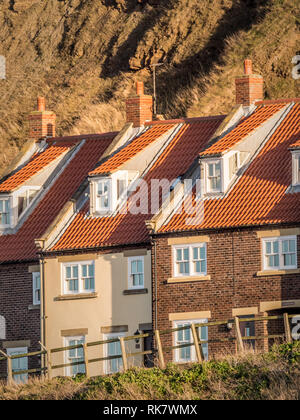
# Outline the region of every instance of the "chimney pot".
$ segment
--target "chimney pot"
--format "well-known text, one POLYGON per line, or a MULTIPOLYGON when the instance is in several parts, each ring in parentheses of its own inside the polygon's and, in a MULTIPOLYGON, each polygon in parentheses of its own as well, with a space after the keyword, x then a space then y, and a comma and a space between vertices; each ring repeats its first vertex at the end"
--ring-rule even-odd
POLYGON ((39 111, 43 111, 41 112, 45 111, 45 98, 43 97, 38 97, 37 100, 37 110, 39 111))
POLYGON ((250 59, 245 59, 244 62, 244 74, 247 75, 253 74, 252 67, 252 60, 250 59))
POLYGON ((144 95, 144 83, 140 81, 137 81, 136 84, 136 91, 137 95, 144 95))

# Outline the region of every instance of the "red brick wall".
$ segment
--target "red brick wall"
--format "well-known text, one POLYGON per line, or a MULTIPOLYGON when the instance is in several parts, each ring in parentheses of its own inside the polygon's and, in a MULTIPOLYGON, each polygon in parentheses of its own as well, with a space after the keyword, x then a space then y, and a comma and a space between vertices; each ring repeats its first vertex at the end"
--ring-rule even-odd
MULTIPOLYGON (((166 284, 168 278, 172 277, 172 262, 171 247, 168 243, 166 237, 156 237, 157 247, 156 251, 157 257, 157 278, 158 298, 157 305, 158 309, 157 314, 158 323, 157 328, 161 330, 171 328, 173 323, 169 321, 169 313, 205 311, 211 311, 211 321, 232 318, 232 308, 259 306, 260 301, 272 301, 279 300, 300 299, 300 274, 293 275, 262 277, 255 276, 257 272, 261 270, 261 241, 253 230, 232 232, 222 232, 210 234, 210 241, 207 245, 207 274, 211 276, 210 280, 194 282, 166 284)), ((234 336, 234 331, 228 332, 223 325, 218 327, 209 327, 209 339, 216 339, 234 336)), ((209 344, 210 354, 226 352, 235 350, 235 346, 222 343, 209 344)), ((155 272, 154 249, 152 253, 153 271, 153 325, 155 325, 155 272)), ((163 346, 172 345, 172 340, 170 336, 163 336, 163 346)), ((256 333, 263 333, 264 326, 257 323, 256 333)), ((300 261, 300 240, 298 236, 298 261, 300 261)))
POLYGON ((247 106, 251 105, 253 102, 262 100, 264 99, 263 84, 263 78, 258 75, 245 75, 240 77, 235 80, 236 88, 236 103, 241 104, 247 106))
POLYGON ((126 111, 127 123, 132 122, 134 127, 139 127, 145 124, 146 121, 152 121, 152 111, 153 101, 152 96, 146 95, 141 95, 139 96, 131 97, 126 100, 126 111))
MULTIPOLYGON (((33 309, 29 310, 28 307, 33 304, 32 289, 32 274, 28 272, 29 265, 37 265, 38 261, 30 264, 23 263, 15 264, 0 265, 0 315, 4 316, 6 321, 6 340, 0 339, 0 348, 2 349, 3 341, 31 340, 31 345, 28 351, 34 351, 40 349, 38 342, 40 339, 40 309, 33 309)), ((38 366, 39 362, 37 356, 29 359, 29 369, 38 366)), ((6 374, 6 362, 0 361, 0 374, 6 374)))
POLYGON ((55 124, 56 116, 54 113, 46 112, 35 112, 29 115, 29 138, 32 139, 39 140, 46 137, 55 137, 55 124))

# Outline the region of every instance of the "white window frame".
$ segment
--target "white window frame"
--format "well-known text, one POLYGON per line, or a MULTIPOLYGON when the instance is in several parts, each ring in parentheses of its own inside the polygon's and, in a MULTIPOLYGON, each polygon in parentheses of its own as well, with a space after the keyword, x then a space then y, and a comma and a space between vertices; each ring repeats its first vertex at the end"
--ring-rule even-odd
POLYGON ((205 180, 206 192, 209 193, 213 194, 216 193, 221 193, 223 190, 223 186, 224 182, 223 177, 223 163, 222 159, 211 159, 213 160, 209 160, 205 161, 205 180), (212 164, 220 164, 220 188, 218 189, 212 189, 210 188, 209 175, 209 165, 211 165, 212 164))
MULTIPOLYGON (((115 359, 112 360, 117 360, 119 365, 119 370, 115 371, 114 371, 110 369, 110 364, 111 360, 106 360, 104 366, 104 373, 106 374, 110 374, 122 371, 123 367, 123 361, 122 356, 121 358, 115 359)), ((125 336, 125 333, 124 333, 118 332, 120 333, 111 333, 103 334, 103 340, 107 340, 112 339, 123 337, 125 336)), ((108 347, 109 343, 106 343, 104 347, 104 357, 108 357, 109 356, 108 347)), ((120 350, 120 354, 121 356, 121 352, 120 350)))
POLYGON ((95 204, 95 206, 96 212, 101 213, 107 213, 111 212, 112 206, 112 200, 113 196, 112 189, 113 182, 111 177, 105 177, 101 178, 96 179, 94 182, 95 204), (108 206, 106 207, 101 207, 100 204, 100 197, 98 193, 98 187, 101 182, 107 182, 108 184, 107 196, 108 200, 108 206))
POLYGON ((297 269, 298 264, 297 259, 297 236, 295 235, 290 235, 292 236, 288 236, 270 237, 262 238, 262 267, 264 271, 281 270, 297 269), (295 242, 295 265, 291 265, 287 266, 284 265, 284 254, 282 251, 282 244, 284 240, 294 240, 295 242), (279 265, 274 267, 268 266, 267 263, 266 242, 274 242, 278 241, 279 247, 278 251, 279 257, 279 265))
POLYGON ((207 274, 207 243, 205 242, 201 242, 203 243, 199 243, 183 244, 173 245, 173 277, 193 277, 206 276, 207 274), (186 249, 188 248, 189 250, 189 273, 180 273, 178 269, 177 256, 177 250, 180 249, 186 249), (196 272, 194 268, 194 262, 197 261, 201 261, 199 260, 194 260, 193 255, 193 248, 202 248, 202 246, 205 250, 205 260, 204 258, 206 268, 205 272, 196 272))
POLYGON ((112 181, 111 177, 102 177, 104 178, 99 178, 95 183, 95 193, 96 207, 96 211, 102 213, 106 213, 111 211, 112 205, 112 181), (108 200, 108 206, 106 207, 101 207, 100 204, 100 197, 98 193, 98 187, 99 183, 106 183, 104 182, 108 183, 108 190, 107 194, 108 200))
POLYGON ((16 192, 16 197, 17 203, 16 202, 17 213, 17 218, 20 219, 26 211, 31 204, 35 201, 36 196, 40 189, 40 187, 34 186, 25 186, 27 187, 23 187, 16 192), (21 215, 18 214, 19 198, 19 197, 24 196, 25 198, 25 206, 23 210, 20 214, 21 215), (30 191, 34 191, 36 192, 34 196, 32 197, 31 201, 29 201, 30 199, 29 193, 30 191))
MULTIPOLYGON (((195 346, 193 345, 189 347, 185 347, 190 349, 190 359, 182 359, 180 356, 180 348, 178 349, 174 349, 173 359, 175 363, 183 363, 196 362, 197 360, 195 348, 195 346)), ((207 323, 209 319, 201 319, 179 320, 174 320, 173 323, 173 328, 178 328, 180 324, 181 325, 187 325, 196 324, 207 323)), ((178 345, 178 341, 177 336, 179 332, 180 331, 175 331, 173 334, 173 346, 177 346, 178 345)), ((192 344, 194 343, 192 334, 192 330, 190 328, 190 343, 192 344)), ((208 332, 208 327, 204 327, 207 329, 207 334, 208 332)), ((200 342, 201 340, 201 334, 200 336, 200 342)), ((207 357, 208 355, 208 350, 207 352, 207 357)), ((183 332, 185 331, 184 329, 183 332)))
POLYGON ((40 281, 40 286, 38 289, 36 286, 36 281, 39 276, 39 282, 40 280, 40 272, 34 272, 32 273, 32 277, 33 295, 33 305, 40 305, 40 300, 36 299, 36 291, 39 290, 40 292, 40 299, 41 297, 41 283, 40 281))
POLYGON ((69 295, 91 293, 95 292, 96 285, 95 264, 94 260, 86 260, 88 261, 70 262, 62 263, 61 270, 62 268, 62 294, 67 295, 69 295), (66 278, 66 268, 69 267, 75 267, 73 266, 78 266, 78 290, 68 290, 67 284, 68 280, 66 278), (92 289, 85 289, 84 286, 84 278, 82 274, 82 266, 84 265, 93 265, 94 269, 94 288, 92 289))
MULTIPOLYGON (((6 351, 8 356, 19 354, 24 354, 28 353, 28 347, 14 347, 10 348, 7 348, 6 351)), ((15 382, 20 383, 26 383, 28 380, 28 373, 24 373, 24 374, 17 375, 13 375, 13 378, 15 382)), ((20 362, 21 360, 25 361, 26 365, 26 368, 21 370, 28 370, 28 357, 21 357, 23 358, 16 359, 12 359, 12 366, 15 360, 20 362)), ((17 371, 15 370, 13 369, 13 371, 17 371)))
POLYGON ((300 165, 299 167, 300 152, 298 151, 293 151, 292 154, 292 185, 295 186, 299 186, 300 184, 300 165))
POLYGON ((5 228, 10 227, 13 223, 13 219, 12 204, 12 200, 11 196, 1 196, 0 199, 0 201, 4 201, 2 202, 8 201, 9 205, 9 214, 8 212, 9 223, 4 224, 0 223, 0 228, 4 229, 5 228))
MULTIPOLYGON (((64 337, 64 347, 67 347, 71 345, 69 342, 74 340, 86 342, 86 338, 85 335, 81 335, 83 336, 68 336, 64 337)), ((76 367, 76 365, 74 366, 67 366, 64 368, 65 372, 65 375, 71 377, 77 375, 72 373, 72 368, 75 367, 76 367)), ((64 353, 64 362, 65 364, 72 363, 68 353, 71 350, 65 350, 64 353)), ((85 365, 83 364, 81 365, 77 365, 77 366, 82 368, 83 365, 85 371, 85 365)), ((74 349, 75 351, 79 350, 79 348, 78 349, 74 349)), ((84 361, 84 356, 83 359, 84 361)))
POLYGON ((145 261, 144 256, 135 256, 131 257, 128 257, 128 288, 131 289, 144 289, 145 287, 145 261), (141 285, 133 285, 133 282, 131 270, 131 262, 133 261, 141 261, 143 266, 143 272, 137 274, 143 274, 143 284, 141 285))

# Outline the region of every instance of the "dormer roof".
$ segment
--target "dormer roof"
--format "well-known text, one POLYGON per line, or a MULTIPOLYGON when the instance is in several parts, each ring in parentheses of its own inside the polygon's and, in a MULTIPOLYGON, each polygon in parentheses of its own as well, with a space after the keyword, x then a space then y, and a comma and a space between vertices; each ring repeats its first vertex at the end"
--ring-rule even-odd
MULTIPOLYGON (((115 137, 116 133, 107 133, 102 135, 83 136, 74 136, 66 138, 61 138, 51 139, 49 146, 45 151, 40 154, 39 160, 45 164, 54 152, 61 153, 73 145, 77 145, 78 149, 74 150, 74 154, 70 151, 72 153, 64 166, 46 189, 44 195, 21 226, 16 233, 0 236, 0 262, 34 260, 37 258, 37 250, 34 240, 41 237, 57 216, 67 202, 77 190, 86 178, 88 174, 95 166, 106 149, 115 137)), ((9 177, 7 181, 12 182, 12 180, 19 182, 27 172, 26 166, 20 170, 22 177, 17 172, 11 181, 9 177)), ((33 164, 38 157, 34 157, 32 163, 28 162, 29 168, 36 168, 33 164)), ((31 169, 28 173, 32 174, 31 169)))
MULTIPOLYGON (((300 121, 300 104, 298 99, 295 103, 292 100, 285 116, 280 122, 276 129, 258 153, 252 160, 238 181, 226 196, 221 199, 208 199, 203 202, 203 210, 204 218, 192 226, 185 223, 190 216, 184 211, 172 215, 166 223, 161 226, 158 232, 162 233, 184 231, 229 228, 247 226, 259 226, 300 223, 300 193, 288 193, 292 175, 290 146, 299 145, 300 121)), ((196 196, 194 191, 192 203, 196 204, 196 196)))

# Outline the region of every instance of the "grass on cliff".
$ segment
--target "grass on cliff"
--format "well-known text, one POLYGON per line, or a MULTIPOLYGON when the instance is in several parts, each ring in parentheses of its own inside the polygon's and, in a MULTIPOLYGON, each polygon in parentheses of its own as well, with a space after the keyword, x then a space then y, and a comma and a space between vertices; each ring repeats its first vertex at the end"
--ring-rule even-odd
POLYGON ((199 364, 193 364, 185 367, 171 364, 164 370, 158 368, 144 369, 131 369, 126 372, 107 376, 103 376, 87 379, 83 376, 74 379, 68 378, 56 378, 50 381, 35 379, 24 385, 7 386, 4 384, 0 385, 0 400, 121 400, 153 400, 157 399, 178 400, 194 399, 195 400, 300 400, 300 342, 295 342, 273 347, 271 352, 264 354, 249 353, 239 356, 232 356, 199 364))
POLYGON ((28 134, 27 117, 35 105, 37 94, 47 98, 47 108, 57 113, 57 134, 62 135, 120 130, 125 122, 124 99, 133 92, 134 80, 144 80, 147 94, 153 92, 151 65, 162 61, 164 66, 157 68, 157 80, 159 112, 169 118, 226 113, 230 111, 234 103, 234 78, 242 72, 242 62, 247 56, 253 59, 254 71, 264 76, 266 98, 292 97, 299 96, 299 80, 294 80, 291 75, 292 67, 291 59, 299 49, 300 7, 295 0, 175 0, 71 0, 67 1, 55 0, 0 0, 0 54, 6 57, 6 80, 0 80, 0 174, 9 164, 27 140, 28 134))

